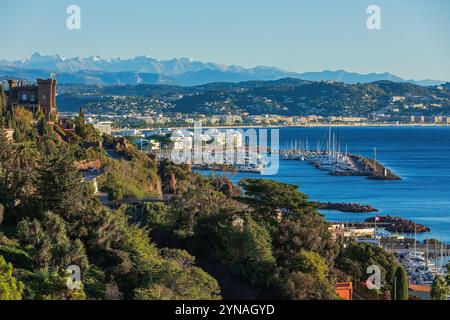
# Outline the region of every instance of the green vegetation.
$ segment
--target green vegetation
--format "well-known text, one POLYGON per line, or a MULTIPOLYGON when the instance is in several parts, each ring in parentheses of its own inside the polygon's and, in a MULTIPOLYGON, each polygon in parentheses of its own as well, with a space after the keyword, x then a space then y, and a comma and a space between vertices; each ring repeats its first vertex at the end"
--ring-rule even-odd
POLYGON ((386 252, 381 248, 370 244, 358 243, 349 243, 346 248, 341 248, 340 252, 336 260, 336 267, 344 271, 354 279, 356 283, 365 283, 370 275, 367 272, 367 268, 372 265, 375 265, 379 267, 381 272, 381 292, 390 292, 393 286, 395 274, 398 265, 394 256, 386 252))
POLYGON ((395 300, 409 300, 408 284, 406 272, 402 266, 398 266, 395 272, 394 281, 392 288, 391 298, 395 300))
POLYGON ((236 189, 228 180, 212 176, 207 178, 189 173, 188 168, 176 167, 169 163, 161 163, 159 172, 161 176, 163 189, 174 189, 174 195, 170 204, 147 206, 145 223, 151 230, 152 237, 159 244, 179 247, 188 251, 196 257, 200 264, 217 277, 224 297, 228 299, 259 298, 312 299, 335 299, 333 281, 330 272, 337 250, 336 244, 333 240, 323 219, 307 201, 307 197, 297 191, 294 186, 258 179, 241 180, 240 189, 236 189), (301 279, 310 279, 304 284, 301 279), (279 212, 283 213, 281 218, 279 212))
POLYGON ((0 127, 2 127, 7 124, 5 123, 8 117, 7 114, 7 100, 2 86, 0 83, 0 127))
POLYGON ((15 143, 10 143, 0 136, 0 246, 0 254, 7 262, 0 276, 6 273, 6 297, 30 299, 223 299, 336 299, 334 269, 335 265, 358 281, 363 281, 367 264, 377 264, 383 268, 383 285, 391 286, 396 265, 394 259, 379 248, 351 243, 347 248, 339 248, 322 216, 296 186, 260 179, 243 179, 236 187, 225 177, 205 177, 191 172, 190 167, 157 160, 139 151, 126 139, 100 135, 85 122, 82 110, 74 121, 75 131, 66 130, 44 119, 40 113, 33 115, 22 109, 15 109, 10 120, 3 116, 3 120, 15 130, 15 143), (170 202, 128 206, 120 204, 123 199, 165 195, 172 195, 170 202), (112 208, 101 203, 92 181, 85 182, 81 172, 95 173, 98 186, 115 204, 112 208), (81 287, 72 290, 67 287, 67 267, 77 265, 81 271, 81 287))
POLYGON ((433 300, 448 300, 450 296, 450 285, 447 280, 439 276, 436 276, 433 283, 432 288, 430 295, 433 300))
POLYGON ((13 268, 11 264, 6 262, 4 258, 0 255, 0 300, 21 300, 24 287, 22 283, 16 279, 13 275, 13 268))
POLYGON ((115 191, 114 197, 118 202, 121 198, 118 186, 122 184, 126 193, 130 187, 140 191, 126 194, 131 196, 139 195, 160 194, 160 181, 154 161, 137 151, 126 141, 118 141, 108 138, 102 139, 93 128, 85 124, 82 113, 75 121, 79 126, 75 133, 65 132, 57 126, 44 121, 39 113, 35 116, 23 109, 15 109, 10 126, 15 130, 15 143, 8 142, 2 134, 0 138, 0 206, 2 221, 0 239, 1 266, 0 271, 0 299, 108 299, 123 298, 200 299, 220 299, 220 289, 216 280, 203 270, 195 265, 195 258, 183 250, 174 251, 158 249, 150 240, 147 230, 128 223, 125 207, 114 211, 101 205, 94 196, 92 185, 84 182, 78 168, 97 167, 105 178, 105 185, 115 191), (68 277, 66 269, 72 264, 81 268, 81 289, 70 290, 66 284, 68 277), (117 158, 106 156, 102 143, 114 145, 113 151, 117 158), (14 263, 16 270, 11 266, 10 262, 14 263), (158 290, 164 294, 157 295, 158 290))
MULTIPOLYGON (((346 84, 339 82, 318 82, 287 78, 273 81, 252 81, 237 83, 213 83, 200 86, 186 87, 158 85, 116 86, 103 86, 65 85, 59 100, 68 107, 85 104, 88 111, 99 114, 126 114, 135 113, 148 116, 148 105, 152 105, 158 113, 173 113, 180 112, 186 114, 197 113, 207 115, 219 115, 248 113, 254 115, 273 114, 291 116, 317 115, 324 116, 359 116, 366 117, 371 113, 388 113, 394 115, 447 115, 450 109, 450 92, 448 85, 441 89, 436 87, 426 87, 408 83, 399 83, 388 81, 378 81, 370 83, 346 84), (89 97, 97 97, 86 100, 86 94, 81 100, 78 95, 81 90, 90 93, 89 97), (422 103, 426 104, 427 109, 414 109, 409 106, 422 103), (404 101, 391 102, 393 96, 405 97, 404 101), (126 96, 119 101, 113 100, 114 95, 126 96), (395 113, 392 109, 399 109, 395 113)), ((174 116, 166 126, 180 125, 174 116)), ((148 123, 144 123, 135 120, 133 125, 147 127, 148 123)), ((130 119, 121 121, 122 127, 130 125, 130 119)))

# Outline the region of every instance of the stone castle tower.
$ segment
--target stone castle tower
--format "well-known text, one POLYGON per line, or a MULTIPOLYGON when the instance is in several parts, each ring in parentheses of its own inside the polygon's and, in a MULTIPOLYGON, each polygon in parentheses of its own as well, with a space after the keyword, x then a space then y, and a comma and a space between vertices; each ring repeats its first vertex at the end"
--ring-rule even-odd
POLYGON ((40 108, 49 120, 58 118, 58 115, 56 101, 56 79, 50 79, 45 80, 41 79, 37 79, 36 85, 31 85, 25 84, 21 81, 13 80, 8 80, 9 89, 6 93, 8 100, 8 104, 13 107, 22 107, 28 109, 35 114, 40 108))

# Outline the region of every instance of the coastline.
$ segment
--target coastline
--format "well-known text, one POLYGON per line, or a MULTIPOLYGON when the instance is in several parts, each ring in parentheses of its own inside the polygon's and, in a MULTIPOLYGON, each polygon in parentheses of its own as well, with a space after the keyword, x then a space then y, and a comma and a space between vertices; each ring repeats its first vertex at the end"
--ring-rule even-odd
MULTIPOLYGON (((222 126, 202 126, 202 129, 265 129, 298 128, 311 128, 334 127, 450 127, 450 124, 420 124, 422 123, 414 124, 405 124, 383 123, 370 123, 348 124, 327 124, 317 123, 319 124, 297 125, 299 124, 291 125, 262 125, 222 126)), ((138 128, 134 130, 141 131, 151 131, 161 129, 186 130, 195 129, 191 126, 171 127, 160 126, 153 128, 138 128)), ((110 132, 119 132, 125 130, 130 130, 130 128, 113 128, 110 132)))

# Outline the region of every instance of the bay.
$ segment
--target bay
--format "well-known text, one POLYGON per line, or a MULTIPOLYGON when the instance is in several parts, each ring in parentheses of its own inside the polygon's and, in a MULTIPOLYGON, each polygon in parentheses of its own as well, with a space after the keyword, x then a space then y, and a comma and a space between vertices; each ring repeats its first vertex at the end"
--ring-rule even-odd
MULTIPOLYGON (((371 205, 380 210, 377 214, 403 217, 428 226, 433 230, 429 233, 418 235, 418 239, 433 238, 450 242, 450 126, 389 126, 387 127, 333 127, 332 131, 339 139, 343 151, 347 145, 349 153, 359 154, 372 158, 375 147, 377 151, 377 158, 380 162, 402 178, 402 181, 386 181, 370 180, 363 177, 336 177, 315 168, 306 162, 281 160, 278 174, 273 176, 265 176, 249 173, 238 173, 230 177, 234 183, 245 177, 265 178, 295 185, 312 200, 338 202, 353 202, 371 205)), ((322 145, 328 129, 321 127, 280 127, 280 148, 287 146, 296 139, 305 143, 307 138, 310 148, 316 148, 318 140, 322 145)), ((342 221, 347 222, 360 221, 375 215, 322 211, 328 221, 342 221)))

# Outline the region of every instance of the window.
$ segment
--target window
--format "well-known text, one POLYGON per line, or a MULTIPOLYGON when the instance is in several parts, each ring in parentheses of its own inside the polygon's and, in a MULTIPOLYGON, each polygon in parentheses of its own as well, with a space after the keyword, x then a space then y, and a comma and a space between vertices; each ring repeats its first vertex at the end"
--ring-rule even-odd
POLYGON ((22 101, 27 101, 27 96, 28 95, 24 94, 22 96, 22 101))

